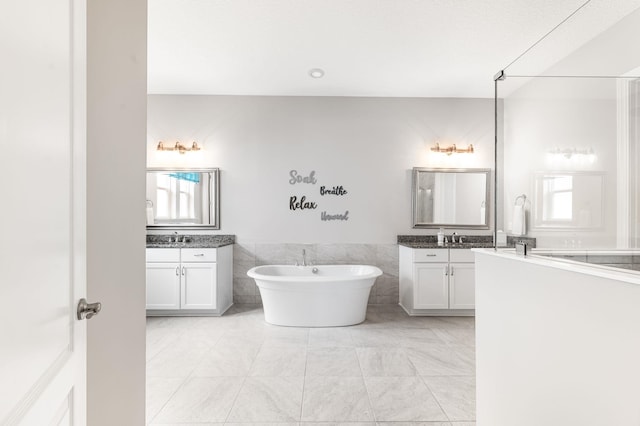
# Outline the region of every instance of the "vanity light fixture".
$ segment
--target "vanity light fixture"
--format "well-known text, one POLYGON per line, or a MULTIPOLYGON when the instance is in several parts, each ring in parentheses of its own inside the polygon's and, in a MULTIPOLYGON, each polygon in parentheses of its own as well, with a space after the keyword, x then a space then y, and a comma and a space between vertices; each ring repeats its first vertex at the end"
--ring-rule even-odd
POLYGON ((310 70, 309 71, 309 76, 315 79, 318 79, 323 77, 325 73, 324 70, 323 70, 319 68, 314 68, 310 70))
POLYGON ((177 151, 181 154, 191 151, 197 151, 202 150, 195 141, 194 141, 190 147, 185 146, 179 142, 176 142, 174 146, 164 146, 164 142, 160 141, 157 146, 157 151, 177 151))
POLYGON ((474 154, 474 148, 472 144, 469 144, 467 148, 459 148, 454 144, 450 146, 446 147, 441 147, 437 142, 434 147, 431 147, 431 151, 448 155, 463 153, 474 154))
POLYGON ((549 155, 555 158, 563 158, 567 160, 571 160, 573 158, 585 158, 590 162, 594 162, 596 157, 594 151, 590 148, 584 149, 570 148, 561 149, 557 147, 548 151, 549 155))

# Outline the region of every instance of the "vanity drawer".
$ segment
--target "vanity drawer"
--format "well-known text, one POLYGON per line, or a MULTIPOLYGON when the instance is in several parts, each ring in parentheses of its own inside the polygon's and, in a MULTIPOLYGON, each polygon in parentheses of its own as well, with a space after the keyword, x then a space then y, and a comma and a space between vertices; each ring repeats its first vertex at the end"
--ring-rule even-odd
POLYGON ((180 248, 147 248, 146 251, 146 262, 180 262, 180 248))
POLYGON ((183 248, 182 251, 182 262, 216 262, 217 254, 217 250, 209 248, 199 248, 201 249, 193 248, 183 248))
POLYGON ((474 254, 470 249, 455 249, 451 248, 450 251, 450 262, 469 263, 474 263, 475 259, 474 254))
POLYGON ((449 250, 445 248, 441 249, 413 249, 414 262, 448 262, 448 254, 449 250))

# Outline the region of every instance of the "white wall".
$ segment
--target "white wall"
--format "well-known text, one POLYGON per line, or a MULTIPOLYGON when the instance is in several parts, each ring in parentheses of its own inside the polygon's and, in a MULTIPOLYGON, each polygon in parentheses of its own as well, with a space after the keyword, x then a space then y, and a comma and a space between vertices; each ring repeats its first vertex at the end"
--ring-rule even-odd
POLYGON ((101 314, 88 322, 88 424, 94 426, 145 425, 145 218, 144 214, 145 152, 139 141, 146 137, 146 0, 93 0, 88 2, 88 118, 87 177, 87 234, 88 300, 103 302, 101 314))
POLYGON ((152 168, 171 165, 219 167, 221 171, 221 233, 236 234, 239 242, 340 243, 395 243, 397 234, 432 234, 436 231, 412 230, 411 225, 411 168, 416 167, 493 167, 493 100, 487 99, 353 98, 317 97, 246 97, 150 95, 148 105, 147 165, 152 168), (476 151, 475 156, 459 155, 448 158, 431 153, 429 149, 437 140, 443 145, 454 143, 464 146, 472 142, 476 151), (195 140, 204 147, 202 152, 182 154, 155 151, 159 140, 171 143, 177 140, 187 143, 195 140), (305 196, 319 205, 315 211, 289 211, 289 196, 305 196), (295 169, 304 176, 315 170, 316 184, 289 184, 290 171, 295 169), (349 193, 344 196, 319 196, 320 185, 330 187, 342 185, 349 193), (323 210, 332 215, 349 210, 349 221, 322 222, 320 216, 323 210))

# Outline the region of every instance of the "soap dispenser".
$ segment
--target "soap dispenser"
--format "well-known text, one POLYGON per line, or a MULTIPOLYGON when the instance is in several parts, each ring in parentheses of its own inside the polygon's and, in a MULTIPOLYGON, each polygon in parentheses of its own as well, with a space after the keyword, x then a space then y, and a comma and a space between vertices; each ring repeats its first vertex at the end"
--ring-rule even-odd
POLYGON ((444 244, 444 228, 440 228, 438 233, 437 234, 437 245, 439 246, 443 246, 444 244))

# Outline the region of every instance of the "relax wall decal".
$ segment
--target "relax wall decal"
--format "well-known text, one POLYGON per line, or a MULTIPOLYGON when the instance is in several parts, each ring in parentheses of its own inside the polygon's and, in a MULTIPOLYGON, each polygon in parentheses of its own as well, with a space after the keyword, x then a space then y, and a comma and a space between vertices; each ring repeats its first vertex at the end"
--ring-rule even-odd
MULTIPOLYGON (((293 195, 289 197, 289 210, 293 211, 314 210, 318 208, 318 203, 307 199, 306 195, 293 195)), ((312 170, 308 175, 300 174, 297 170, 293 169, 289 172, 290 179, 288 184, 292 185, 303 184, 316 185, 317 182, 315 170, 312 170)), ((338 185, 329 188, 326 186, 320 186, 320 196, 337 196, 339 197, 347 195, 348 191, 342 185, 338 185)), ((330 214, 325 211, 322 212, 320 216, 321 221, 347 221, 349 218, 349 211, 347 209, 345 213, 335 214, 330 214)))

